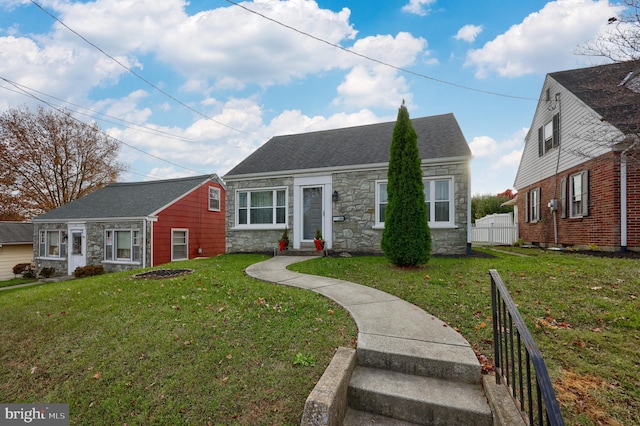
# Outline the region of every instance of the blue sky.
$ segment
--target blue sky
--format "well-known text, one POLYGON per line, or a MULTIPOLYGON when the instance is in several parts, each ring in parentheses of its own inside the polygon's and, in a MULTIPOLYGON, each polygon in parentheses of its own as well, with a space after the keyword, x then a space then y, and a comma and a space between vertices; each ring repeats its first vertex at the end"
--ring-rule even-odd
POLYGON ((221 176, 273 136, 394 120, 404 99, 412 118, 453 112, 472 150, 472 193, 492 195, 512 187, 523 146, 546 73, 602 63, 596 58, 575 55, 576 47, 595 38, 619 9, 615 2, 591 0, 481 0, 314 0, 232 2, 219 0, 107 0, 85 1, 49 0, 0 0, 0 112, 14 106, 46 104, 76 111, 83 121, 96 121, 103 130, 123 143, 120 159, 130 167, 123 180, 136 181, 215 173, 221 176))

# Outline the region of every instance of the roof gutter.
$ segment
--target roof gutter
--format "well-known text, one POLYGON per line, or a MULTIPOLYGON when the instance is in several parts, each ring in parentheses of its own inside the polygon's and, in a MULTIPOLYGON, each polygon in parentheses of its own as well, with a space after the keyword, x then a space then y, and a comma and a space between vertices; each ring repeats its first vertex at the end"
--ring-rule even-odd
POLYGON ((90 222, 103 222, 124 221, 143 220, 156 221, 158 220, 157 216, 141 216, 137 217, 114 217, 92 218, 63 218, 57 219, 53 218, 47 219, 32 219, 32 222, 36 223, 67 223, 90 222))
MULTIPOLYGON (((331 173, 357 171, 372 170, 388 168, 389 162, 355 165, 326 167, 321 167, 309 169, 301 169, 283 170, 264 172, 243 174, 231 175, 224 175, 225 182, 255 179, 258 178, 277 177, 285 175, 298 175, 303 174, 310 175, 314 174, 321 175, 325 175, 331 173)), ((456 163, 459 163, 471 160, 473 156, 459 156, 455 157, 450 157, 430 159, 423 159, 421 165, 456 163)))

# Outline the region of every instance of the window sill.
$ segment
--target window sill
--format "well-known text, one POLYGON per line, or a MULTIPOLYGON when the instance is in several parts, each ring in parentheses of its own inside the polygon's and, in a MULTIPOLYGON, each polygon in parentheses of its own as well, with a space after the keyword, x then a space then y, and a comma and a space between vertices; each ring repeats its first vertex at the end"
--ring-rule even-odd
POLYGON ((263 230, 283 230, 289 227, 285 224, 269 224, 267 225, 237 225, 230 229, 232 231, 242 231, 263 230))
POLYGON ((57 261, 65 261, 68 259, 65 257, 37 257, 34 259, 38 260, 57 261))
MULTIPOLYGON (((429 224, 429 228, 432 229, 457 229, 460 227, 454 224, 447 223, 445 224, 437 224, 435 225, 429 224)), ((384 224, 377 224, 379 225, 375 225, 371 228, 374 230, 381 230, 385 229, 384 224)))
POLYGON ((114 261, 108 260, 104 260, 100 263, 107 264, 117 264, 136 265, 141 265, 141 262, 139 261, 130 261, 120 260, 114 261))

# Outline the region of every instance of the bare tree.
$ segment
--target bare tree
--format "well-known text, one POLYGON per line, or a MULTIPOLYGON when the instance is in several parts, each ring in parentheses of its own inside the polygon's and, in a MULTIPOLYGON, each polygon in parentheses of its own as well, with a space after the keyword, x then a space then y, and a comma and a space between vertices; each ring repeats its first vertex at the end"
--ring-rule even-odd
POLYGON ((607 30, 601 34, 594 40, 578 46, 575 53, 587 56, 604 57, 616 62, 640 59, 640 0, 622 0, 619 15, 608 18, 608 23, 607 30))
POLYGON ((95 123, 91 125, 83 123, 72 117, 70 112, 46 110, 40 106, 35 112, 24 107, 8 109, 0 117, 0 219, 28 219, 70 202, 117 180, 120 173, 125 170, 125 166, 116 161, 120 143, 104 134, 95 123))

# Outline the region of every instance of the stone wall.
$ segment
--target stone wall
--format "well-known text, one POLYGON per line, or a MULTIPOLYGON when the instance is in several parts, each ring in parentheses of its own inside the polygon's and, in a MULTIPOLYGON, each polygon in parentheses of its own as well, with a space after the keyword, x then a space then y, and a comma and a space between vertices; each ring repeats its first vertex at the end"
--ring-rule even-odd
MULTIPOLYGON (((141 220, 130 220, 132 221, 106 222, 89 222, 85 223, 86 235, 86 265, 103 265, 106 272, 114 272, 142 268, 142 262, 127 263, 125 262, 106 262, 104 259, 104 240, 105 230, 110 229, 143 230, 143 224, 141 220)), ((68 269, 68 260, 66 256, 58 260, 54 259, 46 259, 38 257, 39 243, 38 235, 40 230, 68 230, 68 223, 36 223, 34 226, 34 257, 36 264, 39 268, 51 267, 55 268, 56 275, 67 275, 68 269)), ((151 247, 151 228, 147 225, 146 250, 147 267, 150 265, 151 247)))
MULTIPOLYGON (((375 191, 376 181, 387 179, 387 168, 332 173, 332 190, 338 192, 339 200, 332 203, 332 216, 345 216, 345 221, 332 223, 333 250, 338 251, 376 253, 381 253, 380 243, 382 236, 382 228, 375 227, 375 191)), ((277 241, 282 233, 282 229, 256 230, 235 230, 235 191, 239 189, 266 188, 288 186, 288 211, 289 237, 293 241, 293 232, 291 228, 293 221, 293 176, 245 181, 227 181, 227 207, 226 216, 227 238, 227 252, 273 252, 277 247, 277 241)), ((423 166, 423 176, 428 177, 454 177, 455 228, 431 229, 433 254, 465 254, 467 249, 467 224, 470 180, 468 162, 423 166)))
POLYGON ((288 215, 287 222, 289 226, 289 237, 292 242, 293 240, 291 229, 293 222, 293 176, 287 176, 285 177, 226 182, 226 250, 228 253, 245 252, 267 252, 271 253, 278 249, 278 240, 281 236, 284 230, 284 226, 280 229, 250 230, 240 230, 234 229, 235 225, 236 190, 241 189, 252 189, 282 187, 287 186, 287 199, 288 203, 287 210, 288 215))

